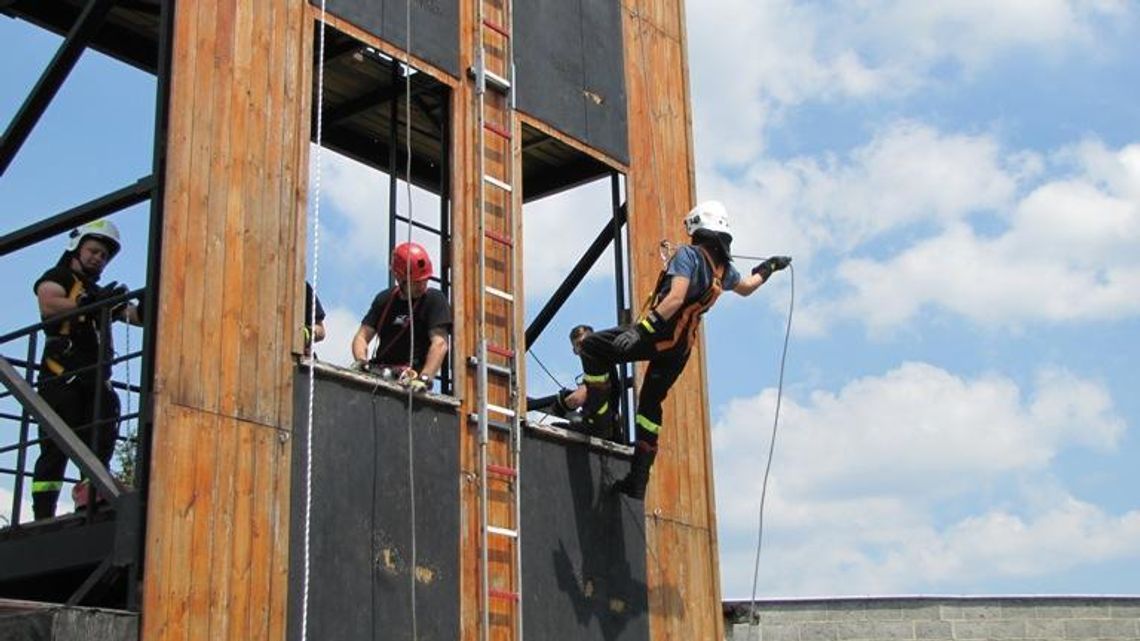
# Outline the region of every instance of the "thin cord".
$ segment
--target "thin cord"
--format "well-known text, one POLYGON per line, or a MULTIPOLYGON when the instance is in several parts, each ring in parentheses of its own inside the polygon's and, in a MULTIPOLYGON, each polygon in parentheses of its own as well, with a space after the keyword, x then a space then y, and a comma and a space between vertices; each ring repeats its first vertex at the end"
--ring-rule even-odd
POLYGON ((528 350, 528 354, 533 358, 540 367, 547 375, 560 389, 565 387, 551 372, 533 350, 528 350))
MULTIPOLYGON (((132 377, 130 362, 129 358, 125 360, 126 382, 126 416, 132 415, 131 389, 132 377)), ((138 418, 133 419, 134 425, 133 427, 134 438, 127 440, 128 451, 136 453, 138 422, 138 418)), ((125 322, 125 346, 126 354, 131 354, 131 326, 130 322, 125 322)), ((137 487, 138 480, 135 476, 134 469, 136 468, 132 459, 131 485, 137 487)), ((129 456, 126 460, 131 460, 129 456)))
POLYGON ((795 290, 794 268, 789 265, 790 281, 790 295, 786 329, 780 362, 778 383, 777 398, 766 466, 763 478, 759 514, 758 536, 754 568, 754 573, 750 600, 749 623, 749 641, 751 641, 755 617, 756 599, 759 565, 763 536, 763 522, 766 494, 772 463, 777 433, 787 353, 794 308, 795 290))
MULTIPOLYGON (((410 496, 411 560, 409 572, 412 618, 412 640, 418 639, 417 594, 416 575, 417 567, 416 506, 414 469, 413 388, 409 384, 407 400, 408 476, 410 496)), ((411 160, 412 156, 411 135, 411 70, 410 63, 411 33, 411 0, 406 0, 405 29, 406 39, 404 48, 405 102, 405 178, 408 212, 407 241, 411 242, 414 217, 411 178, 411 160)), ((415 337, 414 308, 410 290, 408 294, 409 350, 409 367, 414 361, 415 337)), ((406 282, 411 290, 411 261, 406 261, 406 282)))
MULTIPOLYGON (((318 286, 320 234, 320 213, 321 195, 324 88, 325 47, 326 39, 326 0, 321 0, 320 13, 317 95, 316 152, 316 167, 314 180, 313 253, 313 263, 311 287, 313 294, 308 317, 315 321, 318 286)), ((304 534, 303 587, 300 641, 307 641, 309 600, 311 571, 311 539, 313 448, 315 385, 315 360, 310 353, 308 367, 308 412, 306 430, 304 534)))

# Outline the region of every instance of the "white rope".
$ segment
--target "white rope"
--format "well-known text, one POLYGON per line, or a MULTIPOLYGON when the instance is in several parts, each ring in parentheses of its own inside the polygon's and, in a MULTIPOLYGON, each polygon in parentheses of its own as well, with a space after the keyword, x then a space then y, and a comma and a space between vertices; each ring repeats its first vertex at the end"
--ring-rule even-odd
MULTIPOLYGON (((411 532, 409 577, 410 585, 412 636, 413 641, 418 640, 417 591, 416 577, 418 558, 416 527, 415 466, 414 450, 413 399, 413 388, 409 384, 407 398, 407 431, 408 479, 410 499, 410 528, 411 532)), ((411 72, 410 59, 411 37, 411 0, 407 0, 405 18, 404 74, 405 86, 405 177, 408 213, 406 241, 411 243, 414 218, 412 195, 411 170, 412 147, 411 142, 411 72)), ((414 363, 415 339, 414 307, 410 290, 408 294, 409 352, 408 366, 414 363)), ((411 290, 411 261, 406 261, 405 282, 411 290)))
MULTIPOLYGON (((315 323, 318 292, 322 160, 325 49, 326 33, 326 0, 321 0, 318 52, 317 112, 316 135, 316 165, 314 181, 313 258, 311 288, 313 294, 305 322, 311 319, 315 323)), ((306 431, 305 483, 303 585, 300 641, 307 641, 311 567, 311 539, 313 448, 315 383, 315 360, 310 351, 308 369, 308 410, 306 431)))

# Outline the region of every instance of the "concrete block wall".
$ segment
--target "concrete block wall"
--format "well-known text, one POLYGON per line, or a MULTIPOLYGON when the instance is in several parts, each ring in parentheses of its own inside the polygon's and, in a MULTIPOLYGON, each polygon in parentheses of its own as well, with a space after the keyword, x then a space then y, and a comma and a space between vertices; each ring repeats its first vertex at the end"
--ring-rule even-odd
POLYGON ((749 626, 749 602, 725 601, 724 608, 726 641, 1077 641, 1140 640, 1140 597, 1070 597, 1058 596, 1020 597, 908 597, 759 600, 756 605, 756 620, 749 626))

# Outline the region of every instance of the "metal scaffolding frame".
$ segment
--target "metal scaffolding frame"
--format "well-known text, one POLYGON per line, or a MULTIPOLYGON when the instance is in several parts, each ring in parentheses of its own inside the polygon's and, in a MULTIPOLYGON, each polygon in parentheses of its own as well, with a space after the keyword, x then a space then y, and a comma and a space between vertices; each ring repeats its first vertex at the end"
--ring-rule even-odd
MULTIPOLYGON (((29 342, 27 361, 0 360, 0 379, 23 408, 16 479, 21 489, 27 448, 39 440, 28 439, 30 417, 49 433, 103 496, 111 498, 113 519, 98 518, 94 500, 85 521, 87 532, 71 527, 60 529, 38 523, 28 531, 16 520, 0 541, 0 581, 25 580, 98 560, 94 569, 65 600, 75 604, 95 596, 118 576, 124 577, 122 607, 138 609, 140 602, 138 587, 144 553, 145 499, 153 418, 150 407, 157 305, 156 290, 160 265, 171 36, 173 32, 173 0, 151 3, 158 13, 159 27, 154 48, 143 56, 158 63, 150 70, 156 76, 152 174, 130 184, 0 237, 0 257, 8 255, 87 223, 145 202, 150 202, 145 288, 119 298, 140 300, 143 322, 143 349, 115 360, 142 359, 139 386, 116 384, 116 388, 138 393, 139 413, 122 419, 137 418, 136 490, 122 491, 91 451, 42 399, 32 386, 37 336, 43 322, 0 337, 0 344, 26 336, 29 342), (28 370, 22 377, 15 368, 18 364, 28 370)), ((67 33, 66 38, 0 139, 0 178, 6 172, 84 52, 93 47, 101 27, 117 4, 114 0, 88 0, 67 33)), ((42 16, 29 17, 20 13, 25 6, 9 0, 0 9, 38 25, 42 16)))

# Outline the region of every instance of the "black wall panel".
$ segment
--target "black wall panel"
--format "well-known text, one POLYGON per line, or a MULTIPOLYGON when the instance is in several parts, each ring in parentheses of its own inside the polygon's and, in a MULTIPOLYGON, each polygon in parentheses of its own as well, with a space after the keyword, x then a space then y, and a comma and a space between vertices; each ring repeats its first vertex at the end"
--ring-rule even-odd
POLYGON ((628 464, 623 458, 592 449, 583 444, 554 441, 528 434, 522 445, 523 511, 522 544, 524 635, 526 639, 556 639, 560 641, 643 641, 649 638, 646 582, 646 559, 642 503, 609 494, 604 487, 627 472, 628 464))
MULTIPOLYGON (((412 534, 406 396, 382 389, 374 393, 370 385, 319 373, 316 381, 308 639, 335 639, 339 641, 413 639, 410 572, 412 534)), ((422 569, 416 591, 418 639, 422 641, 452 641, 459 638, 459 508, 458 417, 454 408, 418 402, 413 412, 417 566, 422 569)), ((303 568, 305 436, 308 383, 306 372, 296 378, 290 566, 289 639, 299 639, 303 568)))
MULTIPOLYGON (((316 380, 308 638, 344 641, 411 640, 411 512, 406 396, 342 375, 318 371, 316 380)), ((604 488, 628 471, 626 457, 527 431, 522 444, 522 546, 524 638, 566 641, 648 641, 649 634, 643 503, 610 494, 604 488)), ((420 641, 460 639, 459 616, 460 473, 458 451, 460 420, 454 407, 418 402, 413 409, 417 565, 423 570, 416 591, 417 630, 420 641)), ((308 387, 307 370, 300 370, 295 380, 290 556, 289 640, 299 640, 303 583, 304 537, 304 482, 308 387)))
MULTIPOLYGON (((459 0, 411 0, 411 53, 432 63, 454 76, 459 76, 459 0)), ((407 0, 326 0, 326 8, 328 12, 340 17, 396 46, 403 47, 406 41, 407 0)), ((319 6, 318 0, 311 0, 312 4, 319 6)))
POLYGON ((625 88, 621 9, 619 0, 521 0, 515 3, 515 45, 517 104, 519 109, 599 149, 622 162, 628 162, 627 106, 625 88))

